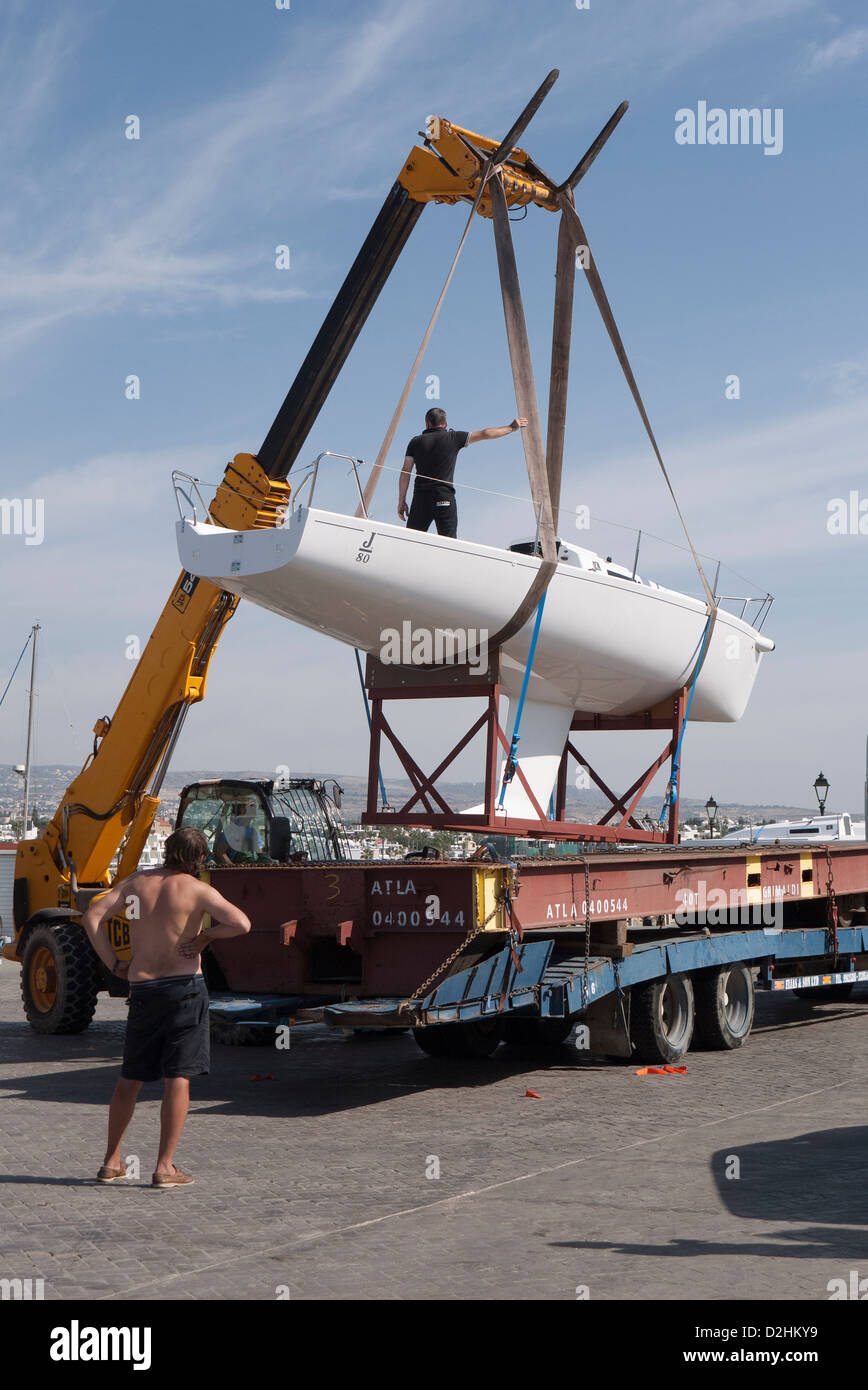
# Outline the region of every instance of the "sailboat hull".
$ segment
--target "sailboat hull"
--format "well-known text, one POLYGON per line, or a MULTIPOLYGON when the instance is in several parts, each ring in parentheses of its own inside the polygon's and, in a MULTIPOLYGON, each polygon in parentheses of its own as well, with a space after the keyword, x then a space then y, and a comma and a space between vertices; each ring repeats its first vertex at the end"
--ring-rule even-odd
MULTIPOLYGON (((401 664, 428 663, 450 648, 449 632, 468 643, 469 658, 513 615, 540 565, 538 557, 410 530, 402 526, 299 507, 279 530, 234 532, 206 523, 179 522, 178 547, 183 567, 256 604, 373 655, 401 664)), ((586 714, 625 715, 641 712, 668 698, 689 680, 700 650, 707 619, 706 605, 690 596, 560 562, 549 587, 528 689, 528 699, 586 714)), ((720 611, 694 694, 690 719, 722 723, 739 719, 748 703, 761 659, 775 644, 737 617, 720 611)), ((515 699, 526 669, 533 626, 531 621, 502 648, 504 692, 515 699)))

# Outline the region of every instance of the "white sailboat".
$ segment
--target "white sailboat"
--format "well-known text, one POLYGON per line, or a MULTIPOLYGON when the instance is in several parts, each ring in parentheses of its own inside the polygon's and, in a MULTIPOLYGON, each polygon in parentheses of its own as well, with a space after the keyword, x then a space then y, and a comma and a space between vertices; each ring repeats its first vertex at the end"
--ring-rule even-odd
MULTIPOLYGON (((410 530, 400 525, 298 506, 280 529, 234 532, 208 522, 180 520, 177 530, 179 555, 185 569, 271 611, 384 660, 404 664, 436 660, 438 648, 443 656, 485 663, 487 641, 516 611, 542 561, 536 555, 460 540, 410 530)), ((558 566, 547 593, 520 726, 520 766, 541 806, 548 803, 574 712, 615 716, 642 712, 671 696, 689 681, 698 660, 709 614, 703 601, 643 579, 587 550, 560 542, 558 566)), ((694 691, 690 718, 710 722, 738 720, 745 710, 762 657, 775 643, 741 619, 720 609, 694 691)), ((529 621, 502 649, 503 689, 510 702, 509 735, 530 652, 533 621, 529 621)), ((504 810, 511 815, 534 814, 518 778, 508 786, 504 810)))

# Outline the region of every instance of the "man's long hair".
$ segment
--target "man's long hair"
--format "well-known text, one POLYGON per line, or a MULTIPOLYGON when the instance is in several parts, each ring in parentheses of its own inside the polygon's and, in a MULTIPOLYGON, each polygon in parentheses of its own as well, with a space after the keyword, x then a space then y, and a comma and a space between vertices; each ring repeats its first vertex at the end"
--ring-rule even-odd
POLYGON ((189 873, 194 875, 198 873, 209 854, 209 843, 201 830, 190 828, 184 828, 173 833, 166 839, 164 858, 164 867, 170 870, 189 873))

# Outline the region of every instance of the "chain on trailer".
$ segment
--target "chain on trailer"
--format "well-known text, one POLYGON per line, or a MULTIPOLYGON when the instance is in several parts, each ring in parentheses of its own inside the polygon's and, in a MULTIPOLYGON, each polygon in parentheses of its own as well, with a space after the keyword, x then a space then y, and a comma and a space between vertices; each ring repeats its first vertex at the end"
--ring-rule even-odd
POLYGON ((589 992, 591 913, 590 865, 587 855, 582 855, 585 879, 585 920, 584 924, 585 938, 585 949, 583 987, 583 999, 587 1005, 589 992))
MULTIPOLYGON (((503 891, 497 895, 494 905, 485 918, 470 930, 464 939, 441 963, 424 982, 419 985, 399 1006, 399 1012, 407 1010, 412 1003, 424 995, 432 984, 462 953, 473 940, 482 933, 502 907, 512 924, 512 899, 517 889, 517 880, 514 865, 510 864, 505 866, 506 870, 503 891)), ((510 924, 508 931, 513 951, 513 958, 517 961, 514 942, 515 930, 510 924)))
MULTIPOLYGON (((463 940, 440 964, 399 1006, 399 1012, 407 1011, 413 1003, 425 995, 434 982, 455 962, 472 942, 481 934, 503 907, 507 922, 507 934, 513 963, 517 972, 521 973, 522 968, 517 949, 518 943, 524 940, 523 928, 514 909, 513 901, 518 889, 518 878, 514 863, 510 862, 504 865, 506 872, 503 890, 497 897, 494 905, 485 918, 471 929, 463 940)), ((588 1003, 591 953, 591 904, 590 865, 587 856, 582 856, 585 880, 584 960, 583 965, 583 999, 588 1003)), ((497 1013, 502 1012, 506 1002, 519 995, 532 994, 536 1004, 540 1003, 541 993, 540 984, 508 991, 506 980, 500 998, 497 1013)), ((618 1001, 622 1022, 626 1033, 627 1025, 624 1009, 624 992, 618 979, 617 986, 618 1001)))
POLYGON ((825 854, 827 869, 827 880, 826 884, 827 892, 826 901, 827 929, 830 948, 833 955, 835 966, 837 967, 839 954, 838 939, 838 928, 839 918, 837 900, 834 885, 834 868, 828 843, 825 847, 825 854))

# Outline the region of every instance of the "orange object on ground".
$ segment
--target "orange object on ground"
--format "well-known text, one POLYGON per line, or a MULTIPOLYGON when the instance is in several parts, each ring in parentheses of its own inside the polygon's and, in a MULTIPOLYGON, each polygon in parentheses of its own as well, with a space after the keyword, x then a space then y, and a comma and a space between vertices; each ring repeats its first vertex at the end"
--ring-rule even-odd
POLYGON ((541 1099, 542 1098, 536 1091, 528 1089, 525 1094, 526 1097, 541 1099))

